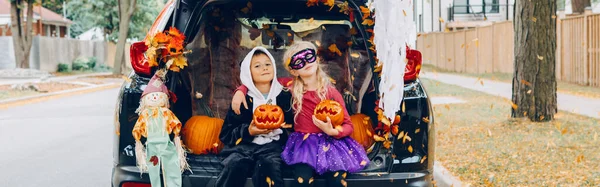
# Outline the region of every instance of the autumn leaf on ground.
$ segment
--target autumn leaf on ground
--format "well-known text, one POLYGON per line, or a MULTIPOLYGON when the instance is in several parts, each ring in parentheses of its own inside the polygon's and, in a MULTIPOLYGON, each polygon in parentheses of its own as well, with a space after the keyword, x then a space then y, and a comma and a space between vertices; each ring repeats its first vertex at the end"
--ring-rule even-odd
POLYGON ((366 19, 362 22, 362 26, 363 25, 373 26, 374 25, 374 21, 370 19, 366 19))
POLYGON ((342 53, 339 49, 336 44, 332 44, 328 47, 329 51, 330 51, 337 54, 339 56, 343 55, 342 54, 342 53))
POLYGON ((577 155, 576 162, 579 163, 582 161, 583 161, 584 157, 584 155, 579 155, 578 157, 577 155))

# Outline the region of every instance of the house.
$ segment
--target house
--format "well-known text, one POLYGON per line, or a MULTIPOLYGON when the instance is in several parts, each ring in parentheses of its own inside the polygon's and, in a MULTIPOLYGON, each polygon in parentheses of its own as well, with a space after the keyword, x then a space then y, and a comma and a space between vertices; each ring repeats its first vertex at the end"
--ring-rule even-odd
MULTIPOLYGON (((69 37, 69 29, 72 21, 50 10, 38 5, 33 7, 33 31, 34 35, 48 36, 53 37, 69 37)), ((0 36, 11 36, 10 26, 11 22, 11 3, 7 0, 0 0, 0 36)), ((26 10, 24 15, 26 18, 26 10)))
POLYGON ((514 0, 416 0, 414 9, 415 15, 415 21, 417 24, 417 32, 438 32, 447 30, 453 30, 477 27, 491 24, 492 21, 500 21, 513 20, 514 0))
POLYGON ((76 38, 80 40, 100 40, 100 41, 104 40, 104 33, 102 28, 100 27, 94 27, 77 36, 76 38))

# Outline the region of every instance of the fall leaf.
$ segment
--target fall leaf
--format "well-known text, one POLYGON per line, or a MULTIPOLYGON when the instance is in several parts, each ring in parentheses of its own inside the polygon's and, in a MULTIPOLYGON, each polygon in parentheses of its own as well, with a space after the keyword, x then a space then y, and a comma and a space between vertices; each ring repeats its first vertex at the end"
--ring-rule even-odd
POLYGON ((311 177, 309 180, 309 184, 310 184, 314 181, 314 177, 311 177))
POLYGON ((363 161, 360 162, 361 167, 362 166, 364 166, 368 163, 367 162, 363 160, 363 161))
POLYGON ((537 22, 537 18, 536 17, 532 17, 532 20, 534 23, 537 22))
MULTIPOLYGON (((431 121, 427 118, 429 117, 423 117, 422 120, 423 118, 423 122, 428 123, 431 121)), ((492 106, 493 106, 493 105, 492 104, 492 106)))
POLYGON ((324 2, 322 2, 326 5, 331 7, 330 8, 329 10, 333 9, 333 8, 335 4, 335 0, 324 0, 324 2))
POLYGON ((537 58, 542 61, 543 59, 544 61, 544 57, 543 56, 537 55, 537 58))
POLYGON ((441 17, 439 17, 439 21, 440 23, 444 23, 444 19, 441 17))
POLYGON ((303 138, 303 140, 306 140, 309 136, 311 134, 307 133, 306 133, 303 138))
POLYGON ((339 49, 336 44, 332 44, 328 47, 329 51, 330 51, 337 54, 339 56, 343 55, 342 54, 342 53, 339 49))
POLYGON ((476 38, 471 41, 475 42, 476 47, 479 47, 479 42, 478 38, 476 38))
POLYGON ((584 157, 584 155, 579 155, 578 157, 577 155, 576 162, 579 163, 582 161, 583 161, 584 157))
POLYGON ((410 144, 407 150, 411 153, 413 152, 413 149, 411 145, 410 144))
POLYGON ((422 157, 420 161, 421 165, 427 158, 426 154, 425 156, 422 157))
POLYGON ((153 67, 158 66, 156 50, 158 49, 154 47, 149 47, 147 51, 146 52, 147 60, 149 64, 149 67, 153 67))
POLYGON ((395 126, 392 126, 391 132, 392 131, 391 133, 395 136, 396 135, 398 135, 399 131, 399 127, 397 125, 393 125, 395 126))
POLYGON ((235 145, 238 145, 240 142, 241 144, 242 138, 239 138, 236 142, 235 145))
POLYGON ((528 89, 527 94, 531 94, 532 92, 532 90, 529 90, 528 89))
POLYGON ((386 139, 378 135, 374 135, 373 137, 375 141, 382 142, 386 140, 386 139))
POLYGON ((214 143, 213 145, 214 147, 218 147, 220 145, 218 143, 214 143))
POLYGON ((333 176, 333 177, 337 177, 339 174, 339 172, 335 172, 333 176))
POLYGON ((320 0, 308 0, 306 4, 307 7, 316 6, 318 5, 319 1, 320 0))
POLYGON ((272 179, 271 181, 270 177, 267 176, 266 179, 267 185, 268 183, 270 187, 271 185, 272 179))
POLYGON ((379 63, 377 64, 376 65, 374 68, 373 72, 378 73, 376 72, 381 72, 382 68, 382 65, 379 63))
POLYGON ((316 42, 315 40, 315 44, 319 47, 321 46, 321 42, 317 40, 316 42))
POLYGON ((342 175, 343 178, 346 178, 347 177, 347 173, 345 171, 342 175))
POLYGON ((298 180, 297 178, 298 183, 303 183, 304 182, 303 178, 299 177, 298 176, 298 180))
POLYGON ((354 58, 359 58, 360 56, 360 54, 356 53, 351 53, 350 56, 354 58))
POLYGON ((159 160, 157 156, 152 156, 149 161, 152 162, 153 165, 156 166, 158 164, 159 160))
POLYGON ((167 35, 169 35, 176 40, 179 40, 183 42, 185 39, 185 35, 182 34, 184 33, 181 33, 178 29, 174 27, 170 27, 170 28, 167 33, 169 34, 167 35))
POLYGON ((518 108, 518 107, 515 103, 511 102, 511 105, 514 110, 517 110, 518 108))
POLYGON ((420 132, 420 128, 416 128, 418 129, 415 129, 415 134, 419 133, 420 132))
POLYGON ((403 11, 404 16, 407 16, 407 14, 405 10, 403 8, 402 12, 403 11))
POLYGON ((244 13, 244 14, 248 14, 249 12, 249 8, 247 7, 245 7, 240 10, 240 11, 244 13))
POLYGON ((363 15, 363 20, 364 20, 371 16, 371 12, 370 9, 364 6, 361 6, 359 7, 361 12, 363 15))
POLYGON ((385 142, 384 140, 383 147, 386 149, 390 149, 391 148, 391 144, 392 142, 387 140, 385 142))
POLYGON ((412 139, 408 136, 408 132, 407 131, 404 135, 403 140, 403 144, 407 143, 405 142, 407 141, 411 141, 412 139))
POLYGON ((327 152, 329 150, 329 146, 327 146, 323 145, 322 148, 324 152, 327 152))
MULTIPOLYGON (((175 69, 180 68, 178 69, 183 69, 186 65, 187 67, 187 62, 186 58, 182 56, 179 56, 176 58, 170 60, 173 60, 173 62, 171 66, 170 65, 170 69, 175 69), (174 67, 178 67, 176 68, 174 67)), ((177 70, 176 72, 178 72, 177 70)))
POLYGON ((170 39, 169 38, 165 33, 161 32, 160 32, 156 34, 153 40, 159 45, 165 44, 169 42, 170 39))
POLYGON ((370 19, 366 19, 362 22, 362 26, 363 25, 373 26, 374 25, 374 21, 370 19))
POLYGON ((355 29, 354 27, 349 30, 349 31, 351 35, 356 35, 357 33, 356 27, 355 29))
POLYGON ((341 180, 341 184, 345 187, 347 187, 347 182, 345 180, 341 180))

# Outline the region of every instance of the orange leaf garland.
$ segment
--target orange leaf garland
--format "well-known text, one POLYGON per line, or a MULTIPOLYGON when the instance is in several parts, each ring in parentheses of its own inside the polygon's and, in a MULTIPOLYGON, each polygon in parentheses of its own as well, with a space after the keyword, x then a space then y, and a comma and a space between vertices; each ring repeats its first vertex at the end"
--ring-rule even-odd
POLYGON ((186 52, 184 50, 184 46, 185 36, 177 28, 172 27, 165 31, 157 33, 151 38, 146 42, 148 49, 145 53, 148 59, 149 66, 152 67, 159 66, 159 62, 166 62, 169 70, 177 72, 181 69, 187 66, 187 59, 183 56, 186 52))

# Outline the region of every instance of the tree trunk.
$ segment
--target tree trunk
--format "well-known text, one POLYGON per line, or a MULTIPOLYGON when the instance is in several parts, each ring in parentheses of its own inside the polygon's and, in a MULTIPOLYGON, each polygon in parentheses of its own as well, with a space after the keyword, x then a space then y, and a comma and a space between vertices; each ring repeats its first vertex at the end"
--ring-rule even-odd
POLYGON ((128 36, 129 24, 131 17, 135 10, 136 0, 119 0, 119 34, 117 43, 116 48, 116 53, 115 57, 114 64, 113 74, 118 75, 122 74, 122 66, 124 65, 125 59, 124 53, 126 41, 128 36))
POLYGON ((515 36, 514 40, 515 46, 514 50, 515 56, 515 70, 513 80, 513 91, 512 100, 515 105, 512 110, 512 118, 528 117, 531 121, 549 121, 553 119, 554 115, 557 111, 557 97, 556 93, 557 87, 555 71, 556 27, 556 0, 537 0, 533 1, 521 0, 516 2, 516 10, 514 26, 515 36))
POLYGON ((25 68, 29 68, 29 57, 32 43, 33 35, 32 31, 33 29, 32 22, 33 24, 33 0, 27 0, 27 2, 23 0, 16 0, 11 2, 11 28, 15 58, 16 67, 25 68), (24 7, 25 3, 27 3, 27 18, 26 22, 24 26, 23 25, 24 18, 23 17, 23 11, 22 7, 24 7))
POLYGON ((571 0, 572 8, 573 13, 578 13, 583 14, 585 10, 586 7, 590 7, 591 5, 591 0, 571 0))

